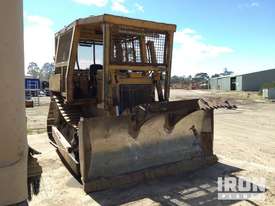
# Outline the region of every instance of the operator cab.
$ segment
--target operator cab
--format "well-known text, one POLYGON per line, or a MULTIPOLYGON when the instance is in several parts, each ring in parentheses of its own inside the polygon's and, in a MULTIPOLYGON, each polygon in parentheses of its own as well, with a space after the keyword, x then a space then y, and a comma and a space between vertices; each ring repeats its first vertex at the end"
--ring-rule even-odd
POLYGON ((102 87, 103 67, 102 63, 103 61, 103 47, 102 42, 88 41, 81 41, 78 45, 77 54, 74 72, 73 76, 74 82, 74 99, 78 100, 79 99, 97 99, 97 101, 100 101, 100 88, 102 87))
POLYGON ((157 101, 168 101, 169 97, 169 89, 171 70, 172 39, 175 29, 175 25, 171 25, 147 21, 143 21, 108 15, 92 17, 84 19, 79 19, 56 33, 55 42, 55 74, 51 78, 51 92, 56 96, 60 96, 65 103, 81 105, 85 102, 85 108, 89 105, 95 108, 103 109, 113 115, 121 115, 124 111, 128 112, 138 105, 151 103, 157 101))

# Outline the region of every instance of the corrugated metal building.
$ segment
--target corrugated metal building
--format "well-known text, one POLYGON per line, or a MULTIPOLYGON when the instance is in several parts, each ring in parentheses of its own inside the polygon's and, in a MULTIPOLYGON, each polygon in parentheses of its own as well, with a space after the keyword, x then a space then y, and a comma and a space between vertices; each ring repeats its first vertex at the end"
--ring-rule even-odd
POLYGON ((209 82, 211 90, 212 89, 228 91, 232 90, 241 91, 259 91, 264 83, 270 83, 275 81, 275 69, 269 69, 271 70, 267 70, 256 72, 245 74, 233 76, 227 76, 223 77, 211 78, 209 82))
POLYGON ((211 78, 210 81, 210 87, 211 89, 222 90, 229 91, 231 90, 230 85, 231 87, 231 76, 226 76, 224 77, 211 78))

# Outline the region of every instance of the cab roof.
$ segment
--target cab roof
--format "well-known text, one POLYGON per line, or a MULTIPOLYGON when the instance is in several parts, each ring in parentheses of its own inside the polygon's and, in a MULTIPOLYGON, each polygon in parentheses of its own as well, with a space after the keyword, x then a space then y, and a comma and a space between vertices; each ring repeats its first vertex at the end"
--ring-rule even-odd
POLYGON ((168 31, 175 32, 176 30, 176 25, 174 24, 170 24, 164 23, 145 20, 125 17, 112 15, 110 14, 105 14, 101 15, 95 16, 90 16, 86 18, 81 18, 76 20, 56 33, 56 35, 63 33, 75 26, 78 25, 100 24, 104 24, 106 23, 111 24, 122 25, 140 28, 151 30, 162 31, 168 31))

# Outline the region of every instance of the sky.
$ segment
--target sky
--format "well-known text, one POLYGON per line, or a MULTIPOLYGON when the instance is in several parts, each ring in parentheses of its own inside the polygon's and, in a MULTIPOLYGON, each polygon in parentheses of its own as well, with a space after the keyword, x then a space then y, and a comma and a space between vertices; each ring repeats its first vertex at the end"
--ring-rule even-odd
POLYGON ((24 0, 24 34, 25 56, 25 66, 32 61, 36 62, 40 67, 46 62, 52 62, 54 54, 54 33, 78 18, 107 13, 117 15, 176 24, 177 30, 174 35, 174 44, 172 66, 172 74, 181 76, 193 75, 200 72, 206 72, 209 74, 222 73, 225 67, 229 70, 239 74, 274 68, 275 68, 275 1, 271 0, 157 0, 61 0, 24 0))

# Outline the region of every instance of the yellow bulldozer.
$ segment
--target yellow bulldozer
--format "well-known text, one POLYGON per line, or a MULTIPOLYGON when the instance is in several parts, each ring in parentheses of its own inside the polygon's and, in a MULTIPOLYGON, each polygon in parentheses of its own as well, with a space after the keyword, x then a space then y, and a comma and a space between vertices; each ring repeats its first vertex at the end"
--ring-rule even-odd
POLYGON ((218 104, 214 102, 201 99, 187 99, 173 102, 169 100, 173 38, 177 25, 154 22, 105 14, 98 16, 92 16, 77 20, 55 34, 55 72, 50 81, 51 99, 47 122, 48 134, 51 144, 55 146, 63 162, 74 175, 80 179, 86 192, 95 191, 137 183, 148 179, 177 174, 193 170, 203 166, 215 163, 218 159, 213 153, 213 109, 220 107, 233 108, 228 102, 218 104))

